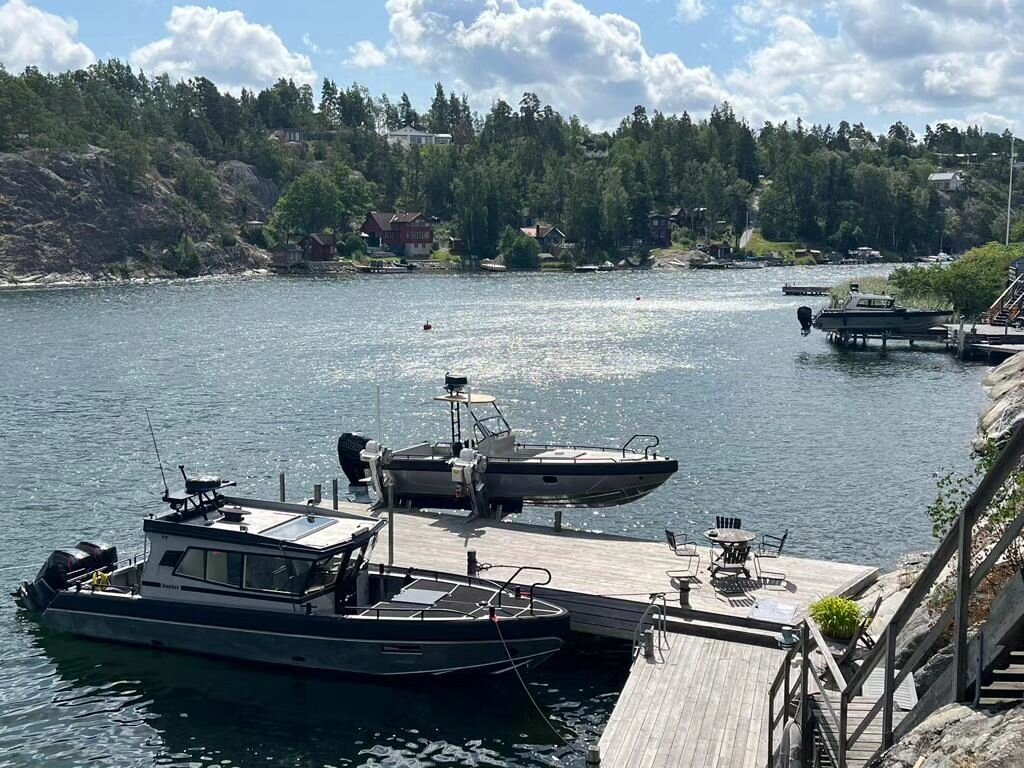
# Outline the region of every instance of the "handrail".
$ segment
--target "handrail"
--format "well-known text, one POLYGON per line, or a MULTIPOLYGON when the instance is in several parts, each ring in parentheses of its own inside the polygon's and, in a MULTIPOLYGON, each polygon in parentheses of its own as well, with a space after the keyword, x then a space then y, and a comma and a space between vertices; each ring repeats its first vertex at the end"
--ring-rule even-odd
MULTIPOLYGON (((497 596, 498 600, 497 607, 502 608, 502 596, 505 592, 509 591, 509 587, 519 574, 524 571, 537 571, 545 574, 547 580, 534 582, 528 586, 529 592, 529 607, 532 615, 534 603, 534 592, 537 587, 542 587, 551 583, 552 579, 552 573, 546 568, 535 566, 525 566, 482 564, 478 566, 479 570, 488 570, 498 568, 510 569, 511 568, 516 568, 516 570, 508 580, 503 584, 499 586, 495 583, 498 587, 497 596)), ((488 604, 494 599, 493 596, 488 600, 488 604)), ((514 595, 518 598, 518 594, 514 595)))
POLYGON ((845 690, 847 686, 846 681, 828 646, 815 622, 812 618, 808 617, 807 621, 807 625, 812 637, 825 659, 829 670, 833 677, 835 687, 839 690, 845 690))
POLYGON ((995 301, 991 304, 987 314, 990 321, 998 314, 998 312, 1005 308, 1005 299, 1007 295, 1021 284, 1024 286, 1024 272, 1015 278, 1006 288, 995 301))
POLYGON ((667 643, 666 616, 666 594, 662 593, 651 593, 648 604, 634 629, 632 640, 632 659, 636 658, 640 648, 639 638, 645 621, 653 610, 658 609, 660 616, 652 623, 658 628, 659 640, 659 651, 663 640, 667 643), (657 604, 660 598, 661 605, 657 604))
MULTIPOLYGON (((1024 530, 1024 509, 1007 524, 996 542, 973 570, 972 534, 983 513, 993 501, 1008 479, 1019 467, 1024 451, 1024 421, 1017 424, 993 465, 979 483, 884 629, 873 648, 869 650, 855 673, 846 681, 829 653, 824 653, 829 668, 841 690, 839 718, 827 694, 822 691, 822 698, 833 720, 838 720, 838 753, 835 757, 839 768, 845 768, 847 754, 882 711, 882 742, 875 754, 891 746, 900 727, 893 727, 894 694, 897 688, 912 672, 917 663, 928 653, 952 622, 955 627, 953 646, 954 683, 953 698, 961 701, 967 689, 967 606, 970 597, 1013 542, 1024 530), (895 669, 896 640, 914 612, 926 598, 955 555, 959 557, 956 572, 957 594, 955 600, 946 608, 899 670, 895 669), (847 706, 880 663, 884 671, 884 689, 882 695, 864 715, 852 733, 847 734, 847 706)), ((813 638, 815 645, 821 646, 825 643, 812 619, 806 619, 803 636, 813 638)), ((807 661, 812 644, 802 642, 803 666, 820 683, 817 673, 807 661)), ((780 682, 787 670, 781 669, 769 689, 769 714, 780 682)), ((801 701, 808 694, 802 686, 801 701)), ((793 661, 788 653, 784 665, 793 661)), ((1013 283, 1024 282, 1024 274, 1013 283)))
MULTIPOLYGON (((649 453, 659 445, 660 445, 660 439, 657 435, 639 433, 634 435, 624 443, 621 450, 624 458, 630 444, 639 438, 649 438, 655 441, 645 446, 643 455, 645 459, 649 458, 649 453)), ((656 452, 653 453, 656 457, 656 452)), ((638 453, 636 450, 634 453, 638 453)))

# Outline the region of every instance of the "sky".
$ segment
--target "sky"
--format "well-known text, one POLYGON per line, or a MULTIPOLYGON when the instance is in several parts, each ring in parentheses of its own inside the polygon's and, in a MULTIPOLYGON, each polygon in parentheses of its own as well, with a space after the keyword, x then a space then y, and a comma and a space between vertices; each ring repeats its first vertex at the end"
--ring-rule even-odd
POLYGON ((755 126, 800 117, 807 123, 861 122, 878 133, 899 119, 921 134, 926 124, 980 125, 988 130, 1021 132, 1024 111, 1024 0, 275 0, 216 0, 194 5, 172 0, 0 0, 0 62, 12 73, 31 65, 50 72, 86 66, 97 59, 120 58, 151 75, 164 72, 181 79, 201 75, 234 92, 268 86, 281 76, 312 85, 316 94, 324 76, 344 86, 354 81, 396 100, 404 90, 416 106, 427 107, 436 81, 467 95, 473 108, 484 113, 497 97, 517 105, 522 93, 531 90, 565 116, 575 114, 598 130, 612 128, 638 104, 665 112, 703 116, 725 101, 755 126))

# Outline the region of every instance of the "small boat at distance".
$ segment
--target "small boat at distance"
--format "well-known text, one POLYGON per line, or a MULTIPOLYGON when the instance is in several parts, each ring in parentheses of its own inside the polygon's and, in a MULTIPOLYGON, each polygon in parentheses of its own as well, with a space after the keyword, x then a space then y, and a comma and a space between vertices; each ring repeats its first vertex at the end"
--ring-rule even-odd
POLYGON ((658 488, 678 470, 678 461, 656 453, 660 441, 655 435, 635 434, 620 447, 598 447, 569 444, 528 444, 520 442, 492 396, 471 391, 466 377, 445 374, 445 393, 434 399, 449 408, 450 438, 444 441, 425 441, 395 452, 357 433, 345 433, 338 439, 338 458, 351 484, 370 483, 382 503, 446 509, 470 509, 481 517, 521 512, 523 504, 586 507, 616 506, 641 498, 658 488))
POLYGON ((415 268, 412 264, 396 262, 382 259, 374 259, 365 264, 356 264, 355 267, 360 272, 371 274, 406 274, 415 268))
POLYGON ((852 283, 846 300, 839 306, 821 309, 815 316, 809 307, 798 308, 798 317, 806 335, 812 326, 826 332, 911 334, 925 332, 933 327, 950 321, 953 313, 949 310, 930 310, 910 308, 897 305, 895 296, 882 294, 860 293, 858 284, 852 283))
POLYGON ((541 568, 519 567, 503 585, 479 578, 369 565, 373 547, 386 520, 305 505, 261 501, 223 494, 231 484, 214 477, 185 478, 185 491, 163 494, 169 511, 143 521, 147 554, 119 562, 115 548, 85 542, 51 553, 33 582, 24 582, 12 593, 18 605, 49 628, 88 638, 304 669, 376 676, 429 676, 462 673, 495 674, 536 665, 558 650, 570 628, 566 610, 533 596, 534 588, 550 582, 550 573, 541 568), (528 573, 540 574, 525 593, 509 586, 528 573))
POLYGON ((507 272, 507 267, 506 265, 495 260, 485 259, 480 261, 480 266, 481 270, 492 272, 507 272))

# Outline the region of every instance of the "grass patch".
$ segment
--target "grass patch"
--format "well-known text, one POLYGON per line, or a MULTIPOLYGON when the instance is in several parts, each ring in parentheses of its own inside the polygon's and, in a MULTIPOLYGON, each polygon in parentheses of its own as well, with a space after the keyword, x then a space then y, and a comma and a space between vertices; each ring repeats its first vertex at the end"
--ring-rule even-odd
POLYGON ((771 241, 766 239, 759 230, 755 228, 746 246, 746 250, 758 257, 769 257, 772 251, 776 252, 786 260, 793 260, 795 251, 806 246, 798 242, 786 241, 771 241))
POLYGON ((461 261, 459 256, 451 254, 446 248, 442 248, 431 254, 430 260, 434 261, 459 264, 461 261))

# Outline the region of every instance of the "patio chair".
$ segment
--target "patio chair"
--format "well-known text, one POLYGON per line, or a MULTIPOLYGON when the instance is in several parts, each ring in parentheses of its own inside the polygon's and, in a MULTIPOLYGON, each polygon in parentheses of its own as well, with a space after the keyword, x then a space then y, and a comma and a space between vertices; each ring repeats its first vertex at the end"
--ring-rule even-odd
POLYGON ((724 548, 721 553, 713 561, 710 569, 712 578, 717 578, 720 572, 725 571, 736 577, 741 573, 749 580, 750 574, 746 566, 751 550, 749 544, 741 544, 724 548))
POLYGON ((665 572, 672 578, 696 579, 699 571, 700 561, 700 556, 697 543, 684 533, 677 534, 668 529, 664 529, 667 542, 674 555, 687 560, 686 569, 673 569, 665 572))
POLYGON ((716 523, 715 527, 718 529, 740 529, 742 526, 741 518, 733 517, 715 516, 716 523))
POLYGON ((786 573, 776 569, 765 569, 762 563, 763 559, 777 560, 781 555, 788 536, 788 528, 781 537, 763 533, 758 549, 753 555, 755 571, 759 581, 774 581, 783 582, 787 581, 786 573))
POLYGON ((872 607, 864 616, 855 631, 842 655, 836 660, 840 668, 846 663, 851 660, 859 642, 864 644, 866 648, 870 650, 876 644, 874 639, 868 631, 868 628, 876 616, 882 601, 882 596, 880 593, 872 607))

